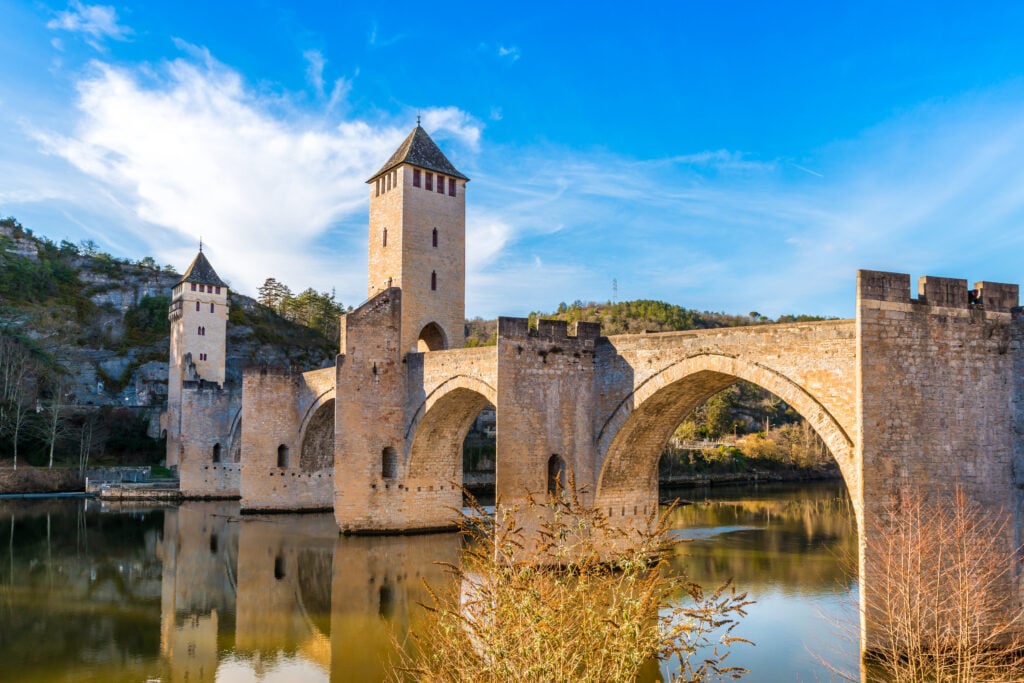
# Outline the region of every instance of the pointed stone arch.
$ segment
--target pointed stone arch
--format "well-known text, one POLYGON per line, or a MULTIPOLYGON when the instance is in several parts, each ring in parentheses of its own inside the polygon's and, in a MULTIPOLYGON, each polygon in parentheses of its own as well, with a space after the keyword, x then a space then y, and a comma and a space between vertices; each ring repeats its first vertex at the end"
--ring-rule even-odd
POLYGON ((335 401, 333 397, 321 403, 311 414, 305 426, 301 441, 300 470, 304 472, 313 472, 331 468, 334 464, 335 420, 335 401))
POLYGON ((407 469, 409 478, 436 478, 440 481, 461 481, 462 469, 462 444, 474 420, 485 407, 496 405, 497 393, 494 387, 480 379, 469 375, 459 375, 448 380, 436 387, 423 401, 416 411, 406 431, 407 454, 407 469))
POLYGON ((449 348, 447 336, 439 324, 435 322, 430 322, 422 328, 418 336, 417 349, 420 352, 444 350, 449 348))
POLYGON ((778 396, 808 421, 822 439, 836 460, 859 513, 858 496, 861 475, 857 464, 855 442, 836 418, 805 388, 792 379, 765 365, 733 356, 713 354, 697 354, 679 360, 648 378, 623 399, 601 427, 596 438, 599 467, 596 504, 614 509, 624 501, 644 500, 654 504, 657 494, 657 461, 671 434, 684 416, 716 393, 741 379, 756 384, 778 396))

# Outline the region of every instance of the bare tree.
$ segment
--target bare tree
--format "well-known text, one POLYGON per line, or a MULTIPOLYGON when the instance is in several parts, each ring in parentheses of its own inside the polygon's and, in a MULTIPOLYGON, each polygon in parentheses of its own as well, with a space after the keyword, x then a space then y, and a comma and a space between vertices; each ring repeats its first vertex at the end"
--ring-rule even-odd
POLYGON ((1014 591, 1016 559, 1010 529, 1004 516, 988 514, 957 488, 953 505, 929 502, 921 492, 901 490, 900 502, 884 512, 865 537, 869 552, 876 561, 870 572, 872 599, 864 616, 867 628, 877 636, 868 659, 889 680, 899 683, 906 681, 994 681, 1017 680, 1024 667, 1024 614, 1014 591))
POLYGON ((0 433, 10 436, 12 444, 13 466, 17 470, 18 446, 28 415, 33 396, 31 381, 33 365, 31 357, 21 344, 9 337, 0 337, 0 433))
POLYGON ((65 399, 64 394, 65 386, 62 380, 58 379, 50 385, 50 398, 40 403, 41 420, 37 427, 38 436, 48 445, 49 458, 47 467, 52 468, 54 463, 55 445, 68 434, 68 425, 64 417, 65 399))

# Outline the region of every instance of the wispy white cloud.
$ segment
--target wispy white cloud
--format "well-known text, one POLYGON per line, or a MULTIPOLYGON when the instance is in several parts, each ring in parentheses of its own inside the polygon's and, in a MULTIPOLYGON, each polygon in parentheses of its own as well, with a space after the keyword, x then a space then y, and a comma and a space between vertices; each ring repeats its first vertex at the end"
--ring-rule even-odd
MULTIPOLYGON (((181 58, 156 69, 129 69, 95 62, 91 75, 79 84, 78 122, 73 132, 62 134, 35 129, 34 135, 49 153, 64 159, 135 212, 139 239, 148 240, 161 261, 186 264, 201 233, 220 271, 238 287, 250 292, 270 274, 298 286, 337 287, 352 301, 365 286, 365 222, 355 218, 364 213, 368 194, 364 181, 388 157, 408 132, 406 127, 347 120, 333 127, 312 127, 304 117, 299 123, 275 112, 232 71, 200 49, 201 63, 181 58), (162 241, 150 226, 162 226, 176 238, 162 241), (336 240, 325 251, 319 240, 329 229, 336 240)), ((436 132, 475 146, 480 136, 471 118, 452 108, 426 110, 424 117, 438 127, 436 132)))
POLYGON ((57 12, 55 18, 46 23, 47 28, 83 34, 90 45, 97 49, 101 49, 102 41, 106 39, 121 40, 127 40, 132 33, 131 29, 119 23, 116 9, 110 6, 102 5, 85 5, 77 0, 73 0, 69 5, 67 10, 57 12))
POLYGON ((499 56, 513 62, 518 61, 521 55, 520 50, 517 46, 510 46, 498 45, 497 51, 499 56))
POLYGON ((427 130, 436 131, 438 139, 455 139, 473 151, 478 151, 483 127, 472 115, 455 107, 445 107, 431 108, 424 110, 422 114, 422 124, 427 130))
POLYGON ((375 20, 371 25, 367 38, 367 42, 370 47, 387 47, 395 44, 404 39, 405 33, 399 33, 389 36, 380 36, 378 24, 375 20))

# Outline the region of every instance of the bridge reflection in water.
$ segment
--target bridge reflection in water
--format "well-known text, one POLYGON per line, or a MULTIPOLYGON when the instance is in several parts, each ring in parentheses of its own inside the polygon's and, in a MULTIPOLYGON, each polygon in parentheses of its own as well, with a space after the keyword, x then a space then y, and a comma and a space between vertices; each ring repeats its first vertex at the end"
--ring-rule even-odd
MULTIPOLYGON (((94 501, 70 500, 37 502, 0 500, 0 680, 49 681, 73 677, 79 681, 245 682, 254 681, 380 681, 386 676, 394 631, 400 639, 426 615, 418 603, 429 601, 420 578, 440 592, 461 589, 437 562, 458 562, 462 542, 456 534, 391 537, 343 537, 330 515, 241 516, 233 503, 193 502, 167 508, 135 506, 101 507, 94 501)), ((747 681, 830 678, 808 649, 836 662, 820 616, 845 600, 852 607, 856 585, 837 568, 836 557, 855 554, 856 536, 850 502, 841 482, 823 486, 747 489, 715 494, 713 501, 692 488, 681 495, 701 503, 678 509, 672 524, 694 542, 681 545, 671 563, 707 587, 730 576, 757 601, 737 634, 752 639, 758 647, 737 649, 731 659, 752 669, 747 681)), ((845 660, 857 664, 856 634, 844 646, 845 660)))
POLYGON ((239 516, 237 504, 189 503, 165 512, 163 552, 164 566, 161 648, 174 681, 219 680, 260 680, 285 676, 290 680, 382 680, 386 675, 393 632, 400 639, 423 611, 418 603, 430 601, 420 579, 442 592, 452 581, 437 562, 457 562, 460 545, 458 534, 395 537, 339 536, 332 514, 253 516, 239 516))

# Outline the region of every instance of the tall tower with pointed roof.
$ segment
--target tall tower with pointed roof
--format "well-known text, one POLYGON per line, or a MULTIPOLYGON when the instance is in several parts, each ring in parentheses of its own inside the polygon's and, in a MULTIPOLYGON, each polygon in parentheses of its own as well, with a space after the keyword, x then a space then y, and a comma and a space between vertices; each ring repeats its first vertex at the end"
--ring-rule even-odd
POLYGON ((402 289, 401 347, 404 352, 461 348, 464 342, 465 254, 465 195, 468 178, 456 169, 419 123, 390 158, 370 180, 369 261, 369 297, 392 286, 402 289))
POLYGON ((172 301, 169 309, 170 331, 167 426, 167 466, 178 466, 183 428, 182 394, 187 383, 207 382, 223 387, 226 375, 226 344, 228 309, 228 286, 218 275, 201 249, 172 291, 172 301))

